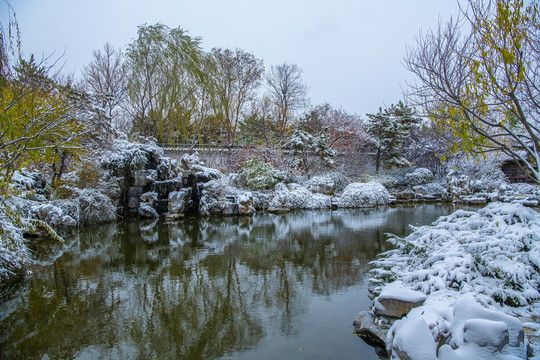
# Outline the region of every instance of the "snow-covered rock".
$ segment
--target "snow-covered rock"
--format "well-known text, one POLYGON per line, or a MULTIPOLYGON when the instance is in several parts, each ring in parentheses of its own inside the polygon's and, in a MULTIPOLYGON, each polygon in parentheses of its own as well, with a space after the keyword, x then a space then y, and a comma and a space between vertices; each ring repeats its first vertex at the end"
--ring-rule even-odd
POLYGON ((373 277, 370 282, 376 294, 387 282, 398 280, 408 287, 426 294, 427 298, 423 306, 412 309, 404 319, 395 322, 387 338, 387 349, 392 352, 393 358, 422 359, 420 355, 413 355, 409 342, 424 344, 431 350, 431 341, 437 342, 438 352, 421 355, 441 359, 525 359, 527 353, 522 322, 513 316, 517 315, 524 318, 540 316, 540 271, 540 213, 519 204, 501 203, 492 203, 475 212, 459 210, 448 216, 439 218, 433 225, 416 228, 413 233, 405 238, 392 237, 390 241, 394 243, 396 248, 383 254, 380 259, 372 262, 375 267, 372 271, 373 277), (423 320, 432 334, 430 338, 415 340, 409 336, 411 329, 423 332, 419 317, 423 320), (409 327, 401 328, 409 321, 413 321, 409 327))
POLYGON ((168 200, 168 211, 170 215, 184 215, 184 214, 188 208, 189 204, 189 199, 191 198, 191 194, 192 188, 186 188, 179 191, 174 191, 169 193, 168 200))
POLYGON ((240 193, 237 197, 238 209, 238 214, 241 215, 252 215, 255 213, 255 209, 253 205, 254 203, 252 194, 249 192, 245 192, 241 194, 240 193))
POLYGON ((346 187, 340 197, 336 200, 339 207, 350 208, 354 207, 356 208, 373 206, 378 205, 388 204, 390 200, 390 196, 388 192, 384 187, 384 186, 377 182, 371 182, 367 183, 351 183, 346 187))
POLYGON ((152 206, 147 203, 142 203, 138 211, 139 216, 142 218, 146 218, 150 219, 154 218, 158 218, 159 216, 157 212, 152 206))
POLYGON ((447 360, 470 359, 488 360, 495 359, 527 359, 527 349, 524 340, 523 326, 519 320, 500 311, 491 310, 479 305, 472 294, 468 294, 452 299, 429 301, 423 306, 413 309, 406 318, 397 321, 393 324, 386 337, 386 349, 392 359, 436 359, 447 360))
POLYGON ((374 299, 373 312, 378 315, 396 318, 400 318, 407 314, 410 310, 423 304, 426 298, 426 294, 405 287, 401 281, 396 281, 385 286, 378 297, 374 299))

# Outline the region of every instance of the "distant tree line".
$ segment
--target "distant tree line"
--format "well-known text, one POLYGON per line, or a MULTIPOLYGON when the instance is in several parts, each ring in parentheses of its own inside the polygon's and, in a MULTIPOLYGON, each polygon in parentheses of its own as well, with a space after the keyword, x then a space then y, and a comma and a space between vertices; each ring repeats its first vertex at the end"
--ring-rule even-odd
POLYGON ((296 64, 285 63, 265 69, 264 62, 245 50, 219 48, 203 51, 200 38, 192 36, 181 28, 170 28, 162 24, 138 26, 137 37, 122 50, 108 44, 93 53, 79 80, 55 72, 55 63, 47 59, 23 58, 17 22, 13 15, 1 29, 0 44, 1 129, 0 134, 0 170, 5 181, 18 169, 32 164, 47 168, 58 182, 68 165, 94 146, 101 146, 118 135, 154 137, 158 142, 223 145, 247 145, 271 149, 282 158, 286 149, 288 167, 303 174, 320 168, 336 168, 352 175, 360 175, 374 165, 377 172, 386 166, 425 166, 440 174, 445 172, 444 162, 454 155, 502 152, 515 159, 534 177, 538 178, 539 149, 538 130, 539 97, 538 50, 538 2, 525 6, 520 0, 471 1, 462 10, 462 20, 441 25, 438 30, 420 36, 416 47, 410 49, 404 63, 418 78, 407 90, 407 103, 399 101, 363 118, 325 104, 310 106, 302 71, 296 64), (463 23, 468 23, 468 33, 462 36, 463 23))

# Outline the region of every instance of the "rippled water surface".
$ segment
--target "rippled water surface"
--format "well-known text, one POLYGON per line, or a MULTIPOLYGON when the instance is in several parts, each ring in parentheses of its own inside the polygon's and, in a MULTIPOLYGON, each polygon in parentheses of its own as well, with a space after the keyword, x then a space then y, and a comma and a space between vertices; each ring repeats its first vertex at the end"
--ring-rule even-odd
POLYGON ((2 297, 0 313, 0 358, 5 359, 296 359, 377 359, 374 350, 352 334, 352 322, 357 313, 370 307, 366 284, 370 261, 388 248, 385 233, 404 235, 410 232, 409 225, 427 224, 453 211, 452 207, 437 205, 424 205, 415 207, 387 207, 365 210, 308 211, 277 215, 267 214, 246 218, 186 219, 176 223, 129 221, 86 229, 68 242, 67 248, 59 257, 53 249, 41 256, 33 268, 34 276, 18 290, 2 297))

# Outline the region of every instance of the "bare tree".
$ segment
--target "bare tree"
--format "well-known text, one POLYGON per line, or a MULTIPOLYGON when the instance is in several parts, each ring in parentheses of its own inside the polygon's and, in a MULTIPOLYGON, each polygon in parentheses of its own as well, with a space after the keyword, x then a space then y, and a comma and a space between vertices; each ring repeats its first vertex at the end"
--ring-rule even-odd
POLYGON ((82 74, 84 83, 86 89, 97 94, 103 95, 106 111, 109 118, 114 119, 118 114, 118 109, 125 100, 126 92, 127 94, 126 78, 122 62, 123 57, 121 49, 115 49, 110 43, 106 43, 102 50, 95 50, 92 54, 92 59, 90 63, 84 67, 82 74))
POLYGON ((440 127, 447 127, 457 141, 453 151, 463 151, 473 154, 484 154, 490 152, 502 152, 520 163, 536 180, 540 182, 540 27, 538 2, 532 2, 526 8, 521 0, 469 0, 468 8, 462 10, 463 20, 439 25, 438 31, 419 36, 415 48, 409 50, 404 65, 417 76, 418 82, 411 84, 407 97, 440 127))
POLYGON ((227 140, 230 144, 234 143, 238 126, 241 120, 242 114, 247 104, 254 99, 256 90, 260 85, 260 80, 264 70, 263 61, 255 58, 253 54, 244 51, 238 48, 234 51, 227 49, 215 48, 213 52, 215 63, 215 70, 211 73, 212 80, 214 99, 213 103, 216 116, 226 127, 227 131, 227 140))
POLYGON ((308 89, 302 79, 302 70, 295 64, 289 64, 285 63, 277 66, 272 66, 266 77, 270 92, 270 97, 274 103, 276 115, 275 118, 277 122, 280 133, 284 134, 288 133, 292 120, 296 111, 304 107, 307 103, 307 93, 308 89))

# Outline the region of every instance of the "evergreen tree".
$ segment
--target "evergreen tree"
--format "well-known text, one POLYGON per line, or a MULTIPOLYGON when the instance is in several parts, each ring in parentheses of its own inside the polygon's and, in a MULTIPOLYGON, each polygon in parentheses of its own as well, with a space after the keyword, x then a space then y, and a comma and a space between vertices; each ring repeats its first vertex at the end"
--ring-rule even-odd
POLYGON ((376 171, 379 171, 381 163, 386 160, 397 165, 403 165, 409 163, 402 155, 402 147, 405 140, 409 135, 413 128, 417 126, 420 122, 420 118, 418 118, 412 108, 403 104, 400 100, 396 105, 392 104, 389 108, 384 109, 380 108, 378 114, 366 114, 368 118, 366 126, 366 130, 373 138, 375 142, 376 157, 375 161, 376 165, 376 171))

